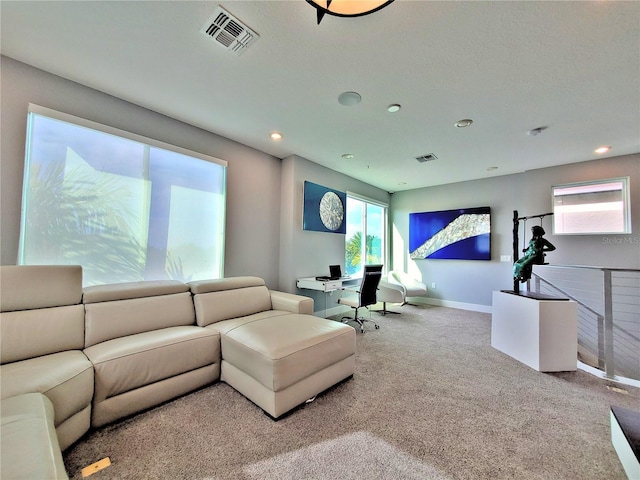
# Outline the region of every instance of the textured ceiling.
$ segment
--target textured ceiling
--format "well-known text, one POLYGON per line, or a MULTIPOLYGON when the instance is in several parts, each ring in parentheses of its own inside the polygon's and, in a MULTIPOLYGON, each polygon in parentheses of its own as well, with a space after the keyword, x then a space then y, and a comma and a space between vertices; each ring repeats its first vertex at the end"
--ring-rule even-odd
POLYGON ((253 147, 280 158, 295 154, 391 192, 500 175, 599 158, 594 148, 611 144, 609 157, 640 152, 640 1, 396 1, 386 8, 369 16, 354 18, 325 17, 317 26, 315 10, 304 1, 67 1, 1 1, 0 5, 2 54, 253 147), (199 31, 219 4, 261 36, 240 56, 233 55, 199 31), (338 103, 337 96, 344 91, 359 91, 363 102, 349 108, 338 103), (414 158, 432 152, 439 159, 421 164, 414 158), (455 128, 455 121, 466 118, 475 120, 469 128, 455 128), (403 105, 398 113, 388 113, 385 108, 394 102, 403 105), (285 136, 277 143, 268 137, 275 129, 285 136), (527 135, 531 128, 549 127, 537 136, 527 135), (345 152, 355 155, 351 160, 340 158, 345 152))

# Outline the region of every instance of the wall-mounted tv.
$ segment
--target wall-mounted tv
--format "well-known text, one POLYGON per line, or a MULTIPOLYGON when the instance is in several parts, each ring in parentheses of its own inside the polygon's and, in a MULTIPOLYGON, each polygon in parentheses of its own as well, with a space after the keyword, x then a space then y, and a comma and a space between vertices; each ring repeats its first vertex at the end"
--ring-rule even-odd
POLYGON ((491 260, 490 237, 490 207, 476 207, 453 210, 413 213, 409 213, 409 250, 411 259, 451 259, 474 260, 491 260))

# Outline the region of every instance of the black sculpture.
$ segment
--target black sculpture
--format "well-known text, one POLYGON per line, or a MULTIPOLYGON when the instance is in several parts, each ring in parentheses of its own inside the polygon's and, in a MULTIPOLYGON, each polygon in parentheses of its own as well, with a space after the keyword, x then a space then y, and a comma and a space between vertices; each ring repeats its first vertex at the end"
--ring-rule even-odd
POLYGON ((514 281, 526 282, 531 278, 533 265, 541 265, 545 263, 545 252, 553 251, 557 248, 544 237, 545 231, 541 226, 532 226, 532 236, 527 249, 522 251, 526 254, 514 263, 513 273, 514 281))

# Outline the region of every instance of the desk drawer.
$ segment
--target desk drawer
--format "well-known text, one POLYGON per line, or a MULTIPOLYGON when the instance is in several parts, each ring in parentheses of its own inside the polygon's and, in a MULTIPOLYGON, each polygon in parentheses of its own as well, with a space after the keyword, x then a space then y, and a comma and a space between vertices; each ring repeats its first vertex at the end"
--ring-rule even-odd
POLYGON ((324 283, 324 289, 326 292, 329 291, 337 290, 342 288, 342 282, 338 280, 339 281, 329 281, 324 283))

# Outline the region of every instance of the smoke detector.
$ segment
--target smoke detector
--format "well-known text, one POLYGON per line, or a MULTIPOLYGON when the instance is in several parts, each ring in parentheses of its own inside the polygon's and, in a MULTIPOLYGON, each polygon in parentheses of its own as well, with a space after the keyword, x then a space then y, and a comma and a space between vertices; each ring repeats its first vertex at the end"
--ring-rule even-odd
POLYGON ((220 6, 217 6, 212 15, 200 31, 205 35, 229 51, 239 56, 252 44, 259 38, 258 34, 243 23, 220 6))

